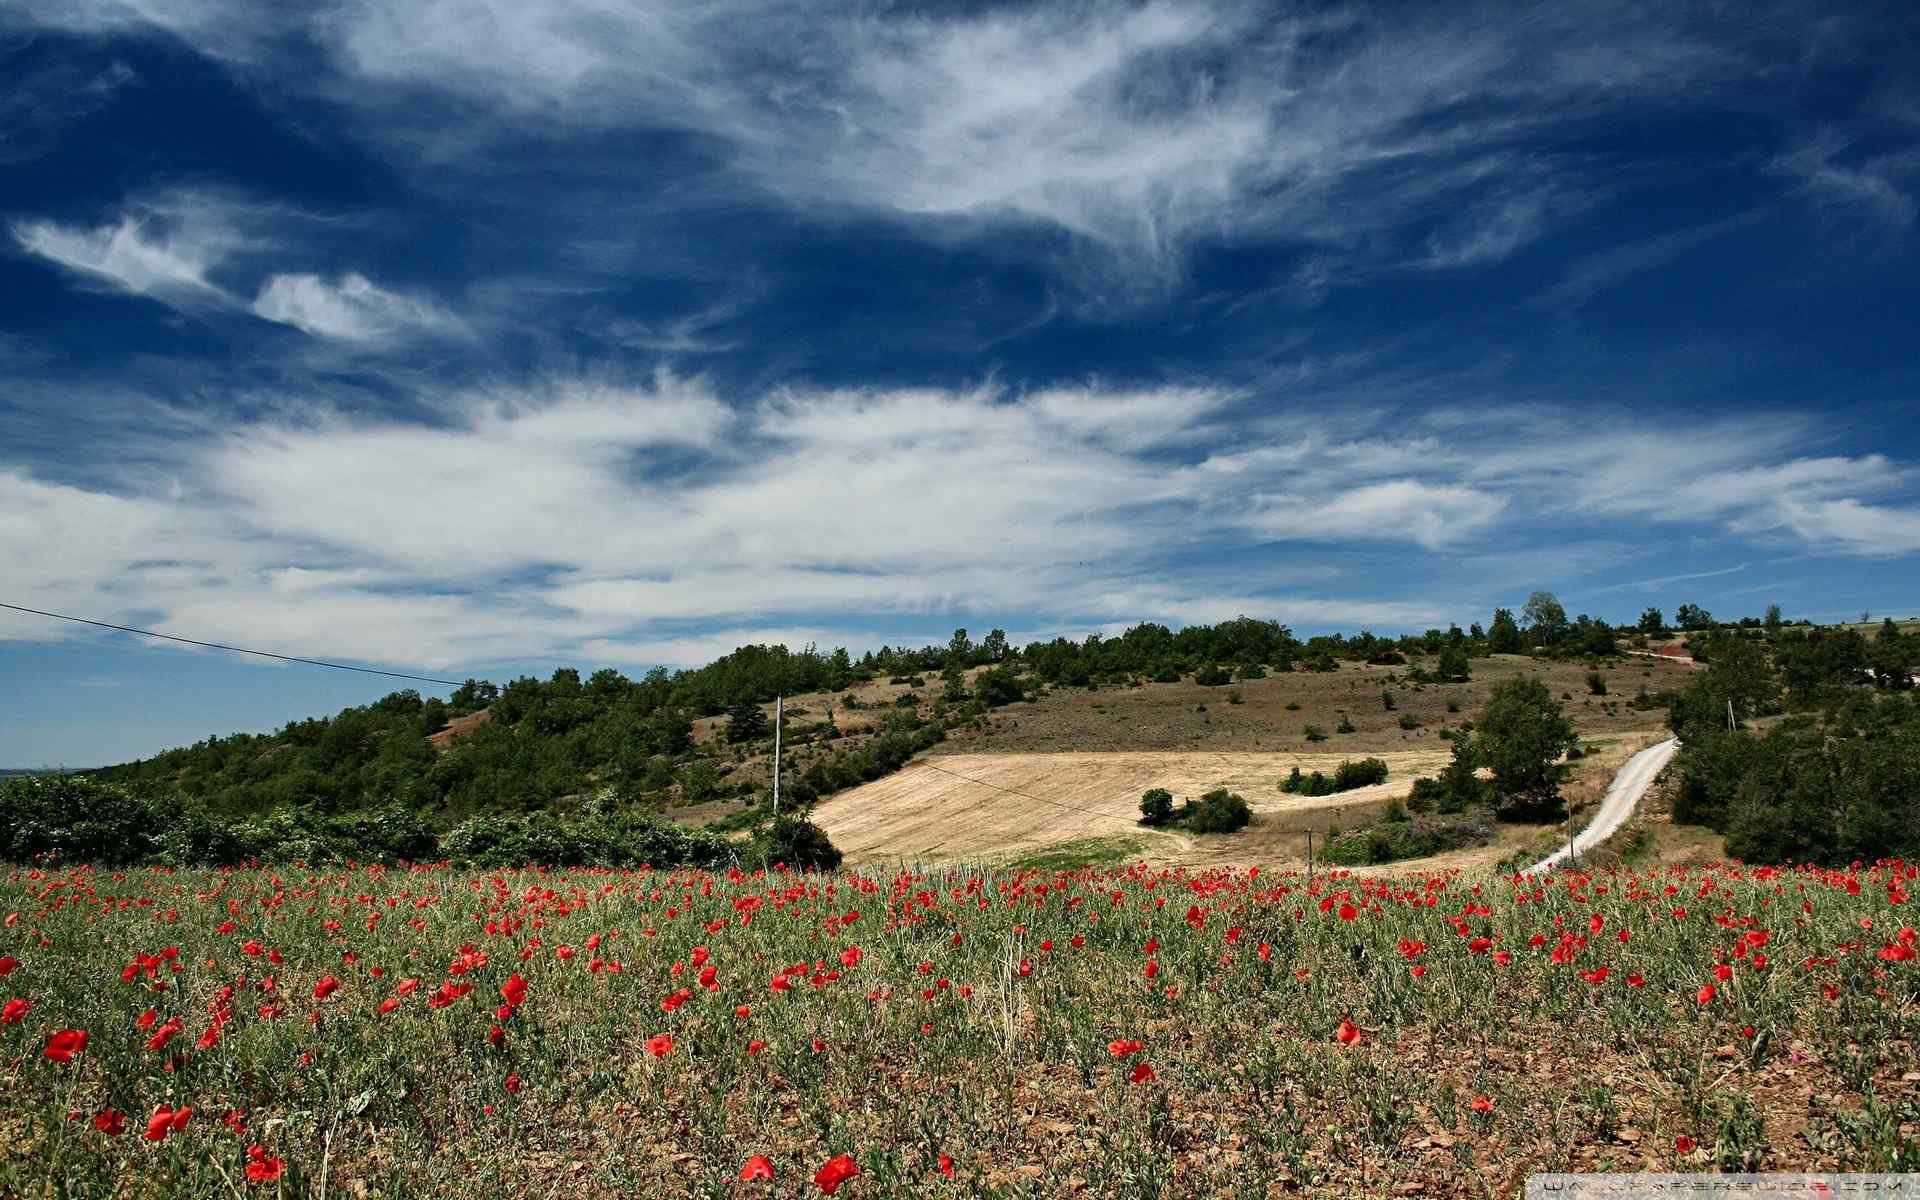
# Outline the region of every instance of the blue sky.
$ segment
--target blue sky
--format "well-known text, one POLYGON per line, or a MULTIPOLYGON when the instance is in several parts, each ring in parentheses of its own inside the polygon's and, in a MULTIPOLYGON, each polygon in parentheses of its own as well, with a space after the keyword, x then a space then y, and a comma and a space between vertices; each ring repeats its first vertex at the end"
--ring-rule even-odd
MULTIPOLYGON (((1905 6, 1048 4, 998 7, 552 0, 27 0, 0 11, 0 600, 213 640, 438 676, 697 663, 746 640, 871 646, 999 625, 1017 638, 1259 614, 1307 631, 1465 624, 1544 586, 1575 610, 1627 620, 1648 604, 1829 618, 1918 608, 1920 29, 1905 6)), ((0 612, 0 764, 93 763, 335 709, 390 690, 380 679, 260 664, 0 612)))

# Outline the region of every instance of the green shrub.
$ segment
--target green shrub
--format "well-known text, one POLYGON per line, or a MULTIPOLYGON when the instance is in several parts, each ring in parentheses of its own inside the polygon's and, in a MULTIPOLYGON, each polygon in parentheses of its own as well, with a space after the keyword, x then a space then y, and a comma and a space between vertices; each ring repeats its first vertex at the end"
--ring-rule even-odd
POLYGON ((1303 736, 1307 742, 1319 742, 1327 740, 1327 734, 1317 726, 1309 724, 1303 727, 1303 736))
POLYGON ((1340 721, 1336 727, 1336 732, 1342 734, 1351 734, 1357 732, 1356 728, 1345 713, 1342 713, 1340 721))
POLYGON ((1140 823, 1149 826, 1159 826, 1167 824, 1173 818, 1173 796, 1167 789, 1155 788, 1147 791, 1143 794, 1140 804, 1141 816, 1140 823))
POLYGON ((1220 788, 1205 794, 1197 804, 1189 804, 1182 814, 1182 824, 1193 833, 1216 833, 1237 831, 1249 823, 1252 814, 1247 802, 1239 795, 1220 788))
POLYGON ((823 829, 804 816, 782 815, 757 832, 751 844, 750 861, 769 867, 782 866, 794 870, 835 870, 842 861, 842 856, 823 829))
POLYGON ((1333 781, 1334 791, 1344 791, 1386 782, 1389 774, 1388 764, 1378 758, 1371 757, 1360 760, 1342 762, 1336 769, 1333 781))
POLYGON ((1231 674, 1216 664, 1206 664, 1195 674, 1195 683, 1204 686, 1220 686, 1231 682, 1231 674))

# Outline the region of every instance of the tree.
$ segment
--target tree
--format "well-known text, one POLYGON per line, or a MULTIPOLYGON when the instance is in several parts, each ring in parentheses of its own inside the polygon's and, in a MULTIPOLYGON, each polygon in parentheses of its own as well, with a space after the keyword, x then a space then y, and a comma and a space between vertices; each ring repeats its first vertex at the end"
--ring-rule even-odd
POLYGON ((1551 647, 1566 630, 1568 622, 1565 609, 1552 593, 1545 591, 1535 591, 1523 607, 1522 615, 1527 627, 1533 634, 1538 644, 1551 647))
POLYGON ((1675 619, 1680 629, 1688 631, 1699 631, 1713 628, 1714 622, 1710 613, 1695 604, 1683 604, 1676 610, 1675 619))
POLYGON ((1165 788, 1155 788, 1144 792, 1140 803, 1141 815, 1140 823, 1149 826, 1160 826, 1166 824, 1173 816, 1173 795, 1165 788))
POLYGON ((1440 652, 1436 673, 1439 680, 1443 682, 1464 682, 1470 680, 1470 660, 1465 647, 1460 645, 1449 645, 1440 652))
POLYGON ((980 656, 990 663, 1000 663, 1008 657, 1007 636, 1003 630, 996 628, 989 632, 980 644, 980 656))
POLYGON ((948 662, 964 667, 970 663, 974 651, 974 647, 965 628, 957 628, 951 637, 948 649, 948 662))
POLYGON ((1776 603, 1770 603, 1766 608, 1763 622, 1764 626, 1770 633, 1778 631, 1782 624, 1782 611, 1780 605, 1776 603))
POLYGON ((1524 652, 1524 643, 1519 626, 1510 609, 1498 608, 1494 612, 1488 635, 1489 648, 1492 653, 1511 654, 1524 652))
POLYGON ((1509 680, 1496 689, 1475 726, 1476 754, 1492 769, 1491 789, 1498 815, 1504 820, 1551 821, 1565 815, 1558 787, 1565 771, 1558 760, 1577 743, 1577 737, 1562 708, 1539 678, 1530 676, 1509 680))
POLYGON ((975 679, 975 692, 978 699, 989 708, 1004 706, 1024 699, 1024 690, 1017 674, 1011 666, 999 666, 984 671, 975 679))
POLYGON ((726 729, 726 739, 731 745, 755 741, 769 735, 769 722, 758 704, 750 700, 743 700, 728 708, 728 723, 726 729))
POLYGON ((1665 620, 1662 612, 1658 607, 1649 606, 1640 616, 1637 627, 1640 632, 1653 636, 1663 633, 1665 626, 1665 620))

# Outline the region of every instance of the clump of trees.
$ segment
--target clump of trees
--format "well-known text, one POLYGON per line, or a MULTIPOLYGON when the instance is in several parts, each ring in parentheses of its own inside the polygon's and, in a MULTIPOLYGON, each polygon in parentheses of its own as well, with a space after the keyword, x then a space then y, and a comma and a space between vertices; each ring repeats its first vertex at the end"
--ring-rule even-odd
POLYGON ((1204 794, 1197 802, 1190 799, 1178 808, 1174 807, 1172 794, 1164 788, 1154 788, 1144 793, 1141 802, 1141 824, 1153 827, 1178 825, 1196 833, 1213 833, 1234 832, 1246 826, 1252 818, 1251 809, 1243 797, 1224 788, 1215 789, 1204 794))
POLYGON ((1370 757, 1365 759, 1344 761, 1338 765, 1331 777, 1318 770, 1306 775, 1297 764, 1280 786, 1282 792, 1310 796, 1323 796, 1386 782, 1389 776, 1388 766, 1382 759, 1370 757))

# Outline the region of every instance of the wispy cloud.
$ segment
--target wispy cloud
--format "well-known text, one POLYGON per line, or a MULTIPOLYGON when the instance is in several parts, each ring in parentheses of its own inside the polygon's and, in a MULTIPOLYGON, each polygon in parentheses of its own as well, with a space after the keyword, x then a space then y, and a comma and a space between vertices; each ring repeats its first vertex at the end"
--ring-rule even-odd
POLYGON ((330 281, 313 274, 274 274, 267 279, 253 303, 252 312, 263 319, 291 325, 313 336, 362 343, 385 343, 405 335, 460 332, 460 321, 429 302, 383 289, 357 273, 350 272, 330 281))
POLYGON ((1805 193, 1820 203, 1866 214, 1895 229, 1906 229, 1914 223, 1917 210, 1911 187, 1920 178, 1920 150, 1911 149, 1881 154, 1850 154, 1852 140, 1837 131, 1826 128, 1773 161, 1774 170, 1798 180, 1805 193))
POLYGON ((1633 277, 1666 266, 1695 248, 1759 221, 1762 214, 1755 211, 1692 227, 1676 230, 1639 241, 1623 244, 1573 263, 1559 282, 1532 300, 1533 306, 1552 309, 1575 309, 1588 302, 1592 297, 1633 277))
POLYGON ((1603 594, 1626 590, 1651 590, 1674 583, 1721 577, 1745 571, 1750 564, 1742 563, 1731 567, 1713 570, 1672 575, 1648 579, 1631 581, 1587 589, 1590 593, 1603 594))

